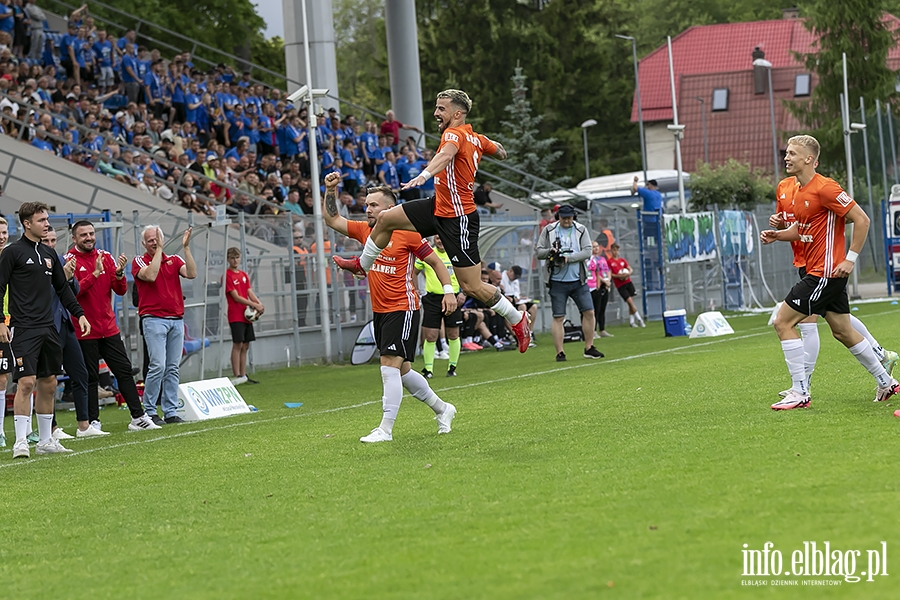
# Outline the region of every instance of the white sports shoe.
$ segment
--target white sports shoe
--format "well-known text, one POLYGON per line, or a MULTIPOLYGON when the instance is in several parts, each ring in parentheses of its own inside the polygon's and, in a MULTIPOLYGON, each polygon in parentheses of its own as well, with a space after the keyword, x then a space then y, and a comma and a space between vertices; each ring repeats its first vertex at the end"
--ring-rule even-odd
POLYGON ((52 431, 51 437, 57 440, 70 439, 74 439, 74 436, 67 434, 60 426, 58 428, 52 431))
POLYGON ((242 384, 247 383, 248 379, 245 375, 240 377, 232 378, 231 381, 232 385, 236 386, 242 384))
POLYGON ((800 408, 808 408, 810 404, 810 397, 807 395, 803 395, 793 390, 791 390, 785 398, 777 403, 771 405, 772 410, 788 410, 800 408))
MULTIPOLYGON (((89 426, 97 430, 102 432, 102 424, 99 420, 95 420, 90 422, 89 426)), ((105 434, 109 432, 103 432, 105 434)))
POLYGON ((151 418, 145 414, 140 417, 132 419, 128 426, 128 431, 136 431, 160 429, 163 427, 155 424, 151 418))
POLYGON ((375 443, 379 442, 392 441, 392 435, 386 432, 379 427, 374 428, 368 436, 360 437, 360 441, 366 443, 375 443))
MULTIPOLYGON (((90 425, 84 430, 77 429, 76 434, 76 438, 95 437, 99 437, 109 435, 109 432, 105 432, 99 429, 94 427, 93 425, 90 425)), ((100 423, 95 421, 94 423, 100 423)))
POLYGON ((440 352, 435 352, 434 356, 435 360, 449 360, 449 350, 445 350, 440 352))
POLYGON ((62 446, 58 440, 52 438, 46 442, 41 443, 39 442, 36 446, 36 454, 40 455, 44 454, 71 453, 73 451, 62 446))
POLYGON ((435 419, 438 423, 438 434, 450 433, 451 429, 451 425, 457 411, 456 407, 450 403, 446 403, 446 408, 443 412, 435 416, 435 419))
POLYGON ((878 386, 876 393, 875 402, 881 402, 889 399, 900 391, 900 384, 896 379, 892 379, 889 386, 883 387, 878 386))
POLYGON ((30 452, 28 443, 27 439, 20 439, 22 440, 17 440, 13 446, 12 454, 14 459, 19 458, 30 458, 30 452))

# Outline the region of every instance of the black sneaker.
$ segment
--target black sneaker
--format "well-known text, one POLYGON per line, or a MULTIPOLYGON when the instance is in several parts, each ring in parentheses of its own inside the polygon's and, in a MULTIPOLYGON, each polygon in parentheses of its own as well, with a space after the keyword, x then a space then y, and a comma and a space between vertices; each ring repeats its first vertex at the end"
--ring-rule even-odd
POLYGON ((176 415, 177 416, 166 417, 165 420, 165 424, 174 424, 187 423, 184 420, 176 415))
POLYGON ((427 369, 422 369, 421 374, 427 379, 431 379, 433 376, 433 372, 432 372, 427 369))
POLYGON ((556 361, 559 362, 564 362, 567 360, 564 352, 559 352, 556 356, 556 361))
POLYGON ((589 349, 585 350, 583 354, 584 358, 596 359, 603 358, 605 355, 601 352, 600 352, 592 345, 589 349))
POLYGON ((447 377, 455 377, 457 376, 456 367, 455 365, 451 365, 448 370, 447 373, 447 377))
POLYGON ((251 378, 247 377, 246 380, 247 383, 254 384, 259 384, 260 382, 251 378))
POLYGON ((162 426, 168 423, 157 415, 155 414, 150 416, 150 417, 152 421, 155 425, 162 426))

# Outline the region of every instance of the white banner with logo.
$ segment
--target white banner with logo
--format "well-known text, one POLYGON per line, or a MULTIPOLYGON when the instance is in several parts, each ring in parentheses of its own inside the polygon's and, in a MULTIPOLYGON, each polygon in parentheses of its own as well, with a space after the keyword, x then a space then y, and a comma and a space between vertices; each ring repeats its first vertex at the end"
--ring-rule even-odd
POLYGON ((694 213, 664 215, 666 254, 666 262, 670 264, 705 261, 717 258, 716 248, 715 217, 713 212, 694 213))
POLYGON ((176 414, 186 421, 196 421, 216 418, 251 412, 249 407, 229 379, 225 377, 182 384, 178 386, 178 406, 176 414))

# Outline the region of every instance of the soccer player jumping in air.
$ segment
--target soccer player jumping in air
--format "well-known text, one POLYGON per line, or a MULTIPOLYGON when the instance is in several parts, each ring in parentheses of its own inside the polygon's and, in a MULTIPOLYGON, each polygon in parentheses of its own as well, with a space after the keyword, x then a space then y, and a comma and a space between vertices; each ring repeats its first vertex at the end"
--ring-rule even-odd
POLYGON ((527 313, 516 309, 497 287, 482 282, 478 244, 480 221, 473 195, 475 177, 479 162, 485 154, 503 160, 508 156, 502 145, 476 132, 465 122, 472 103, 464 91, 449 89, 438 94, 434 114, 442 137, 438 151, 420 175, 403 185, 402 189, 418 187, 434 176, 435 197, 408 202, 380 214, 360 257, 349 259, 333 257, 338 266, 359 276, 365 275, 372 267, 376 259, 390 241, 394 230, 417 231, 423 238, 439 234, 446 249, 463 292, 483 302, 509 322, 518 342, 520 352, 526 352, 530 341, 530 328, 527 313))

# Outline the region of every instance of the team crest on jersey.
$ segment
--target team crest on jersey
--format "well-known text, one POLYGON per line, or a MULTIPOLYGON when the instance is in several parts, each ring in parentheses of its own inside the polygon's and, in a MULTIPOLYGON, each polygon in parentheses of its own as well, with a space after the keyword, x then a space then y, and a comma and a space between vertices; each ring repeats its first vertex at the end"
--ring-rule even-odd
POLYGON ((52 259, 48 258, 45 258, 44 260, 45 264, 48 269, 52 269, 52 259))
POLYGON ((840 206, 847 207, 853 200, 844 190, 837 196, 836 201, 842 205, 840 206))
POLYGON ((16 362, 17 366, 23 366, 23 359, 21 358, 16 358, 16 362))

